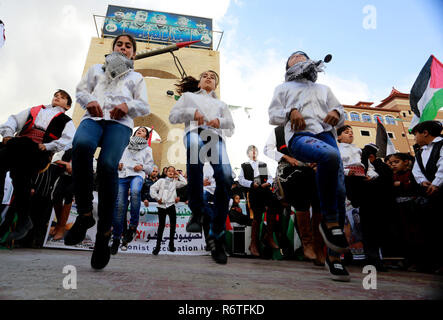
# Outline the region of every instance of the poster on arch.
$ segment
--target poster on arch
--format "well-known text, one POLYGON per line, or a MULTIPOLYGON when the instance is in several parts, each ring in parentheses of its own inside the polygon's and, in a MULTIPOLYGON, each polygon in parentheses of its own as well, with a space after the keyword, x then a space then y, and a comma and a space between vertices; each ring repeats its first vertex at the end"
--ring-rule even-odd
POLYGON ((114 37, 122 33, 130 34, 139 41, 143 41, 160 44, 173 43, 188 41, 201 40, 190 47, 213 49, 213 44, 212 19, 187 15, 156 11, 144 9, 125 7, 112 5, 108 5, 106 16, 103 28, 103 35, 106 37, 114 37))

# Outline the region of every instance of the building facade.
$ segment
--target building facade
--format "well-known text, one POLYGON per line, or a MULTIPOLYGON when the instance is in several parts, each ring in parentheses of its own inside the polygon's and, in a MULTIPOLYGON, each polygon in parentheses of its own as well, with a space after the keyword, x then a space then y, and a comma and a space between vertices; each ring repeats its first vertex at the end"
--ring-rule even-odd
MULTIPOLYGON (((376 106, 372 106, 374 102, 359 102, 354 105, 344 105, 345 113, 345 124, 352 126, 354 133, 354 142, 358 147, 363 148, 366 143, 375 143, 376 139, 377 123, 377 117, 381 120, 387 132, 397 151, 414 154, 413 147, 415 143, 414 136, 409 133, 409 128, 413 115, 409 102, 409 94, 399 92, 393 87, 391 93, 376 106)), ((443 122, 443 112, 441 109, 437 115, 436 120, 443 122)))

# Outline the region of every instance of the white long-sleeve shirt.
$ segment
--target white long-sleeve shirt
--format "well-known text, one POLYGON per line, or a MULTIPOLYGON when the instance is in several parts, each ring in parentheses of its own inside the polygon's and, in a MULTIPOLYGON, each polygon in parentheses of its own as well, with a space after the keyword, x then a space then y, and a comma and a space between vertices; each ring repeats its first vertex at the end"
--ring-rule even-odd
MULTIPOLYGON (((272 186, 273 181, 273 177, 268 174, 267 166, 266 168, 259 168, 259 161, 257 160, 258 161, 249 160, 248 162, 252 167, 254 171, 254 178, 263 175, 267 175, 268 177, 267 183, 271 184, 272 186)), ((244 175, 243 168, 241 168, 238 179, 240 185, 246 188, 250 188, 254 182, 245 178, 244 175)))
POLYGON ((101 64, 91 66, 78 85, 76 91, 76 98, 81 107, 86 110, 87 104, 93 101, 97 101, 103 112, 103 117, 92 117, 87 110, 82 120, 90 118, 94 120, 109 120, 118 122, 133 129, 134 125, 133 119, 140 116, 144 116, 150 114, 150 107, 148 103, 147 90, 144 80, 141 74, 132 70, 123 77, 111 80, 106 76, 101 64), (125 102, 128 107, 128 114, 119 120, 111 119, 110 112, 114 107, 125 102))
POLYGON ((175 204, 175 199, 177 198, 176 189, 183 187, 188 184, 185 178, 179 174, 178 179, 168 178, 162 178, 156 181, 150 188, 150 194, 153 199, 158 200, 162 199, 162 204, 158 204, 158 207, 163 208, 167 208, 175 204))
POLYGON ((285 125, 285 140, 287 144, 295 132, 291 128, 291 123, 289 119, 289 112, 293 109, 297 109, 302 115, 306 124, 306 128, 301 131, 306 131, 314 134, 318 134, 322 132, 331 131, 335 137, 336 133, 333 126, 322 122, 330 111, 335 110, 339 113, 340 119, 337 127, 343 126, 344 120, 344 111, 343 107, 336 98, 328 86, 301 79, 300 81, 291 81, 285 82, 276 87, 272 100, 268 109, 269 119, 270 125, 285 125))
POLYGON ((123 178, 133 176, 140 176, 145 179, 145 174, 149 176, 153 170, 154 162, 152 154, 152 149, 148 145, 142 149, 135 152, 130 150, 129 150, 127 146, 119 163, 123 163, 123 169, 118 171, 119 178, 123 178), (134 167, 138 165, 142 165, 143 169, 140 171, 135 171, 134 167))
MULTIPOLYGON (((338 143, 338 146, 343 164, 344 169, 344 173, 346 176, 349 174, 349 170, 351 170, 346 167, 353 166, 358 166, 364 168, 364 164, 361 162, 361 158, 362 150, 353 144, 345 143, 338 143)), ((372 179, 378 177, 378 174, 372 164, 369 162, 368 170, 366 175, 372 179)))
MULTIPOLYGON (((29 108, 15 115, 11 115, 5 123, 0 126, 0 134, 4 137, 12 137, 16 132, 20 132, 24 126, 30 114, 31 108, 29 108)), ((72 140, 75 134, 75 127, 72 120, 70 120, 65 125, 64 129, 60 138, 44 144, 47 150, 55 153, 68 148, 72 144, 72 140)), ((63 108, 58 106, 54 107, 50 104, 40 110, 36 117, 33 127, 45 131, 49 125, 54 116, 61 112, 66 112, 63 108)))
POLYGON ((207 186, 203 186, 204 191, 206 191, 214 195, 216 187, 216 184, 214 176, 213 178, 214 172, 214 171, 211 165, 207 162, 205 162, 203 168, 203 180, 208 179, 210 183, 211 184, 207 186))
MULTIPOLYGON (((443 183, 443 147, 440 151, 440 157, 437 163, 437 171, 434 180, 430 184, 440 187, 442 187, 443 183)), ((422 155, 423 166, 426 168, 429 158, 435 143, 442 140, 442 137, 436 137, 431 143, 422 147, 422 152, 421 157, 422 155)), ((424 174, 421 170, 419 165, 417 161, 415 161, 412 172, 418 184, 428 181, 424 174)))
POLYGON ((171 110, 169 117, 170 124, 185 123, 185 135, 191 128, 191 121, 194 121, 194 116, 197 109, 204 117, 205 123, 206 124, 196 127, 210 130, 223 138, 226 136, 230 137, 233 135, 235 127, 232 116, 227 104, 218 99, 214 91, 207 93, 207 91, 203 89, 194 93, 186 92, 181 96, 171 110), (207 126, 206 123, 215 119, 219 119, 220 123, 220 128, 215 128, 207 126))
POLYGON ((268 138, 264 147, 264 154, 273 160, 279 162, 284 155, 284 154, 278 151, 277 148, 277 144, 275 130, 272 130, 268 138))

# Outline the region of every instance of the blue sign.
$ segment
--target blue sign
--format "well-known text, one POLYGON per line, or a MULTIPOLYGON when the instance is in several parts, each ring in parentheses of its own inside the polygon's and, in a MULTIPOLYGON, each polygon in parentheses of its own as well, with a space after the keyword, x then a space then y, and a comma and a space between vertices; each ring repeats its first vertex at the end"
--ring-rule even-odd
POLYGON ((132 8, 109 5, 103 29, 103 35, 114 37, 122 33, 127 33, 132 35, 139 41, 144 41, 162 44, 199 40, 201 41, 190 47, 200 47, 212 49, 213 38, 212 29, 212 19, 184 15, 132 8))

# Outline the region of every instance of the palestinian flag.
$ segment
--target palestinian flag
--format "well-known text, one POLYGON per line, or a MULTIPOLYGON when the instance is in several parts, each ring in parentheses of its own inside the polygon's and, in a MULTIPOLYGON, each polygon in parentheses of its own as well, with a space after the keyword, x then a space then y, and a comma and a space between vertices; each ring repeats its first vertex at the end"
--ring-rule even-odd
POLYGON ((301 247, 302 245, 301 241, 296 229, 295 224, 295 211, 291 210, 288 223, 287 231, 286 235, 294 251, 301 247))
POLYGON ((411 110, 415 113, 409 128, 410 130, 418 123, 429 120, 434 120, 440 108, 443 108, 443 65, 435 56, 431 55, 419 74, 419 75, 411 89, 410 96, 410 102, 411 110))
POLYGON ((377 123, 376 140, 376 144, 379 149, 376 156, 384 158, 388 155, 396 153, 396 150, 394 145, 388 135, 384 126, 378 116, 377 117, 377 123))

